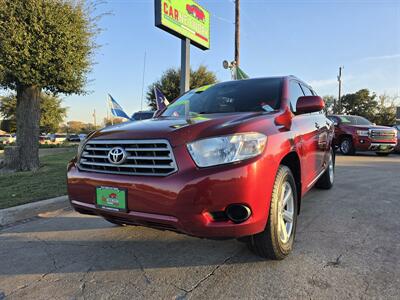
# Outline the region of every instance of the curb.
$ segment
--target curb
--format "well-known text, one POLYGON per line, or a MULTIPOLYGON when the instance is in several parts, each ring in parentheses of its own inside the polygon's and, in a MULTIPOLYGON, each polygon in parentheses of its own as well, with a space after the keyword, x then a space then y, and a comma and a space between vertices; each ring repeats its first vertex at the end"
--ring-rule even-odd
POLYGON ((46 200, 39 201, 18 206, 4 209, 0 209, 0 226, 5 226, 16 222, 35 217, 39 214, 64 208, 69 207, 68 195, 67 197, 66 195, 46 200))

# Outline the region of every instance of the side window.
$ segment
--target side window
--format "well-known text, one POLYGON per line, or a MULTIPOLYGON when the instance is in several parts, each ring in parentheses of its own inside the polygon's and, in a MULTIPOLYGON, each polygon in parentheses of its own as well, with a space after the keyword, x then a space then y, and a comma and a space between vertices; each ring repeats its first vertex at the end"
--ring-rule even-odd
POLYGON ((297 101, 299 97, 304 96, 304 94, 299 84, 295 81, 290 81, 289 89, 290 101, 290 107, 292 112, 296 112, 296 107, 297 101))
POLYGON ((301 85, 303 91, 306 97, 307 96, 312 96, 313 94, 311 90, 307 87, 303 85, 301 85))

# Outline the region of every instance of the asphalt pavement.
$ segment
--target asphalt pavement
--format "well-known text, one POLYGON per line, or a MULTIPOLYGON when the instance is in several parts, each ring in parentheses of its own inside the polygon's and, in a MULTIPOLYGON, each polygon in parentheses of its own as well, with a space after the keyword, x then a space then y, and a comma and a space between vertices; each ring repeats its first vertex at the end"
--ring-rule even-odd
POLYGON ((278 298, 315 299, 400 299, 400 155, 377 157, 373 153, 349 157, 337 156, 336 182, 332 191, 312 190, 303 201, 293 253, 284 261, 265 261, 252 254, 245 245, 235 240, 216 241, 196 238, 170 232, 138 227, 117 227, 97 217, 80 215, 70 210, 56 211, 0 230, 0 299, 164 299, 255 299, 278 298))

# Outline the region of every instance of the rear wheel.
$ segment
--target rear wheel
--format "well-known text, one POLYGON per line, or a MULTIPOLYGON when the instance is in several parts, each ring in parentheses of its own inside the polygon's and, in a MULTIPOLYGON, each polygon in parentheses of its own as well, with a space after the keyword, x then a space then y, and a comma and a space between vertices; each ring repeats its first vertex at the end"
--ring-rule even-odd
POLYGON ((351 155, 355 154, 355 151, 352 139, 351 137, 344 137, 341 141, 339 148, 341 153, 344 155, 351 155))
POLYGON ((298 201, 295 181, 291 171, 287 166, 280 165, 275 180, 270 206, 268 221, 264 231, 249 238, 248 243, 249 248, 259 256, 276 260, 284 259, 292 250, 296 228, 298 207, 297 202, 298 201))

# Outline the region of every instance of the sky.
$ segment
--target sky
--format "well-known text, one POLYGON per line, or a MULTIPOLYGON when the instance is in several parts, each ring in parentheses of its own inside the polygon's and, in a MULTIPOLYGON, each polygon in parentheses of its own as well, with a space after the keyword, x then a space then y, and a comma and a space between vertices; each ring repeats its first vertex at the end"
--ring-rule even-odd
MULTIPOLYGON (((248 0, 241 0, 241 68, 251 77, 262 77, 280 75, 294 75, 310 84, 321 95, 337 95, 337 76, 339 66, 343 66, 343 93, 351 93, 365 87, 379 94, 400 95, 400 0, 248 0)), ((92 112, 96 108, 97 120, 102 120, 107 114, 106 98, 108 92, 114 97, 129 115, 141 109, 144 57, 146 52, 146 64, 144 76, 144 97, 148 85, 159 79, 163 71, 171 67, 180 67, 180 39, 154 26, 154 0, 108 0, 107 4, 101 6, 100 11, 113 13, 102 18, 99 25, 104 31, 97 38, 102 47, 96 52, 94 68, 89 75, 88 95, 64 97, 64 105, 69 107, 67 121, 74 120, 93 122, 92 112)), ((195 68, 203 64, 216 73, 219 81, 230 80, 230 73, 222 67, 222 60, 234 60, 234 0, 198 0, 211 14, 211 49, 205 52, 191 45, 191 67, 195 68)), ((143 100, 143 109, 147 109, 145 100, 143 100)))

